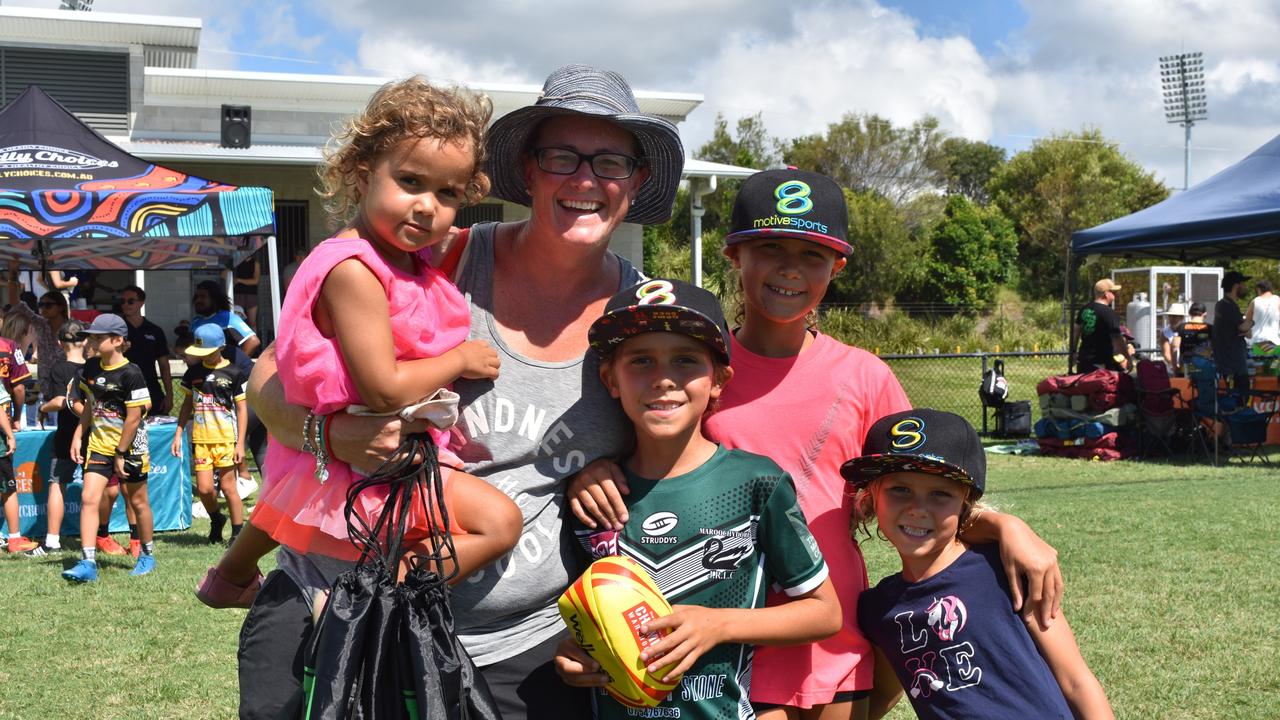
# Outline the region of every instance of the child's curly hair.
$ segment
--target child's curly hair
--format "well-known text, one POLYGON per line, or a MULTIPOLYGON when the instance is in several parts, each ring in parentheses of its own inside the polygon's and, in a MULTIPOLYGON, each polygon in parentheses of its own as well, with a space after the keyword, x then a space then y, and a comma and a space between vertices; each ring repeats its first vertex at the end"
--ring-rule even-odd
POLYGON ((442 88, 432 85, 418 75, 407 79, 386 84, 374 93, 363 113, 351 118, 331 140, 325 151, 325 158, 318 170, 321 187, 319 191, 335 229, 352 220, 362 198, 356 184, 357 173, 372 164, 379 155, 407 138, 433 138, 445 142, 470 143, 475 169, 466 189, 465 202, 472 205, 489 192, 489 179, 482 170, 485 157, 484 131, 492 114, 492 104, 487 96, 457 87, 442 88))

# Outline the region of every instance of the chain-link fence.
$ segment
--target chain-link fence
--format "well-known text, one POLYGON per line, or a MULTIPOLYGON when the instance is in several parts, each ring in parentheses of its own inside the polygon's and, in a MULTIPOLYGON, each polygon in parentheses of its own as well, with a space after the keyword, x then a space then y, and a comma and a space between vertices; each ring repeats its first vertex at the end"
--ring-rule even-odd
POLYGON ((1031 352, 889 355, 881 356, 897 376, 913 405, 948 411, 966 417, 977 429, 995 432, 995 417, 989 418, 984 429, 983 407, 978 392, 983 373, 999 359, 1004 362, 1004 373, 1009 385, 1008 401, 1026 400, 1031 401, 1033 420, 1040 417, 1036 386, 1043 378, 1066 373, 1068 353, 1060 351, 1031 352))

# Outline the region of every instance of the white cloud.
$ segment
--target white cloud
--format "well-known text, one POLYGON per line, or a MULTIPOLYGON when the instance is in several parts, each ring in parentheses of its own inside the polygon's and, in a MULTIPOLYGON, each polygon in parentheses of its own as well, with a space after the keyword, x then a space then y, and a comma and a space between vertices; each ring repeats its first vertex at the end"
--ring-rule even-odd
POLYGON ((1030 145, 1027 137, 1096 126, 1132 158, 1172 186, 1181 187, 1183 180, 1183 128, 1165 123, 1158 69, 1158 57, 1184 51, 1203 51, 1210 119, 1193 128, 1192 184, 1238 160, 1275 135, 1280 104, 1280 67, 1275 56, 1275 38, 1280 36, 1280 6, 1272 0, 1163 0, 1022 0, 1029 19, 1024 29, 1009 40, 1007 54, 991 62, 1000 97, 994 115, 994 142, 1015 148, 1030 145))
POLYGON ((983 139, 991 133, 991 116, 997 93, 985 62, 969 40, 959 37, 936 39, 920 37, 912 19, 871 4, 851 7, 816 7, 795 12, 792 32, 781 34, 744 31, 723 37, 715 54, 697 67, 707 105, 691 119, 690 135, 706 137, 716 111, 730 119, 761 112, 769 132, 782 138, 823 131, 847 112, 881 114, 897 124, 909 124, 927 114, 935 115, 949 133, 983 139))
MULTIPOLYGON (((717 111, 731 120, 762 111, 769 132, 785 138, 822 130, 847 112, 875 112, 903 124, 933 113, 948 132, 1020 150, 1038 136, 1096 126, 1134 159, 1174 186, 1182 179, 1182 128, 1164 123, 1156 58, 1186 49, 1204 52, 1210 119, 1194 128, 1193 182, 1239 159, 1279 130, 1280 68, 1274 45, 1280 34, 1280 3, 1275 0, 1019 0, 1026 24, 984 54, 960 34, 926 34, 921 27, 966 27, 965 22, 924 22, 872 0, 821 0, 800 5, 757 0, 663 0, 585 4, 575 0, 481 0, 438 7, 415 0, 316 0, 311 3, 262 3, 251 0, 95 0, 95 11, 204 17, 203 47, 325 61, 352 74, 402 75, 418 71, 438 80, 538 83, 557 65, 583 61, 622 72, 637 89, 702 93, 706 101, 681 128, 688 149, 707 140, 717 111), (324 38, 299 31, 299 16, 305 13, 312 27, 320 16, 324 38)), ((202 51, 203 67, 253 67, 249 56, 202 51)), ((6 0, 6 4, 56 7, 56 0, 6 0)))

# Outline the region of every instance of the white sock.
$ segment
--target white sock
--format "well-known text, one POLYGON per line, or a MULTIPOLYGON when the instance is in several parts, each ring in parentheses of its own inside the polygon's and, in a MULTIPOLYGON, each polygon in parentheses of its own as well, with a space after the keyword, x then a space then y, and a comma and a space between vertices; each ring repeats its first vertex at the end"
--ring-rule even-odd
POLYGON ((60 549, 60 535, 56 534, 46 534, 45 545, 47 549, 60 549))

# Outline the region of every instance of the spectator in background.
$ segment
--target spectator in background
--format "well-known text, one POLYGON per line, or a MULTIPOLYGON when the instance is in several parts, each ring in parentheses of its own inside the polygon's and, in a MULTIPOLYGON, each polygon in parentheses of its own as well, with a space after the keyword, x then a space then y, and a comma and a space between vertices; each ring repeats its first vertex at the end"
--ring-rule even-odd
POLYGON ((237 348, 247 357, 252 358, 260 346, 260 341, 253 329, 232 311, 230 302, 223 287, 216 281, 206 280, 197 284, 192 300, 194 315, 191 322, 192 332, 201 325, 208 323, 216 323, 225 330, 230 329, 238 334, 237 348))
POLYGON ((37 310, 39 314, 49 325, 51 331, 56 338, 62 327, 69 319, 69 307, 65 298, 60 292, 48 291, 39 298, 37 305, 37 310))
POLYGON ((309 249, 304 246, 295 251, 292 261, 287 264, 283 269, 281 276, 281 299, 287 294, 288 288, 301 263, 307 256, 309 249))
POLYGON ((170 353, 166 336, 162 328, 146 319, 141 312, 146 300, 146 292, 138 286, 130 285, 121 290, 118 300, 120 312, 128 327, 126 358, 140 368, 147 382, 152 403, 151 415, 169 414, 171 407, 172 380, 170 365, 170 353))
POLYGON ((1218 375, 1230 379, 1232 387, 1239 392, 1249 388, 1247 368, 1247 344, 1246 339, 1255 324, 1243 316, 1238 304, 1245 289, 1245 282, 1250 278, 1237 271, 1229 271, 1223 277, 1221 286, 1225 295, 1215 304, 1215 318, 1211 332, 1212 352, 1218 375))
POLYGON ((1246 312, 1246 320, 1253 322, 1250 344, 1257 345, 1264 342, 1268 342, 1274 345, 1280 345, 1280 297, 1272 293, 1273 288, 1271 282, 1265 279, 1261 279, 1256 283, 1257 295, 1250 303, 1246 312))
POLYGON ((1178 336, 1178 328, 1183 324, 1186 314, 1186 307, 1184 303, 1172 303, 1165 313, 1166 320, 1157 339, 1162 358, 1170 374, 1175 374, 1178 367, 1178 363, 1175 354, 1175 343, 1178 336))
POLYGON ((56 270, 51 270, 46 273, 47 280, 46 285, 63 295, 69 307, 73 298, 78 296, 77 289, 79 283, 79 279, 76 275, 56 270))
POLYGON ((1211 326, 1205 318, 1207 308, 1203 303, 1193 302, 1189 307, 1187 320, 1178 326, 1173 343, 1173 354, 1175 365, 1183 375, 1190 375, 1190 367, 1194 359, 1199 358, 1207 360, 1211 358, 1211 326))
POLYGON ((1109 279, 1103 278, 1094 284, 1094 299, 1079 311, 1076 318, 1074 337, 1078 339, 1078 347, 1073 347, 1072 351, 1078 372, 1089 372, 1096 369, 1121 370, 1126 357, 1125 344, 1120 329, 1120 321, 1113 309, 1115 301, 1115 291, 1122 288, 1109 279))
MULTIPOLYGON (((77 321, 69 321, 60 326, 58 336, 63 356, 54 361, 47 357, 40 374, 42 386, 45 386, 44 402, 40 409, 42 414, 56 416, 56 430, 54 436, 50 475, 46 480, 47 494, 46 534, 43 547, 32 550, 30 554, 37 556, 60 550, 60 530, 64 516, 64 488, 79 479, 79 467, 71 458, 71 441, 79 418, 68 401, 69 388, 84 364, 87 335, 84 334, 84 325, 77 321)), ((61 293, 49 293, 62 299, 61 293)))
POLYGON ((244 309, 248 325, 256 329, 258 300, 258 292, 261 275, 260 265, 256 257, 251 257, 238 265, 233 272, 234 279, 233 288, 234 303, 244 309))
MULTIPOLYGON (((30 345, 33 334, 30 318, 27 314, 11 310, 7 312, 0 330, 0 379, 11 400, 7 397, 2 401, 9 404, 3 411, 9 417, 8 413, 20 412, 24 406, 26 391, 23 382, 31 375, 25 364, 22 348, 30 345)), ((8 540, 9 553, 24 553, 34 550, 39 544, 20 535, 19 501, 15 483, 10 488, 11 471, 7 479, 0 471, 0 491, 3 495, 4 514, 9 531, 8 540)), ((11 442, 3 454, 9 455, 14 447, 11 442)), ((11 435, 11 430, 5 435, 11 435)))

